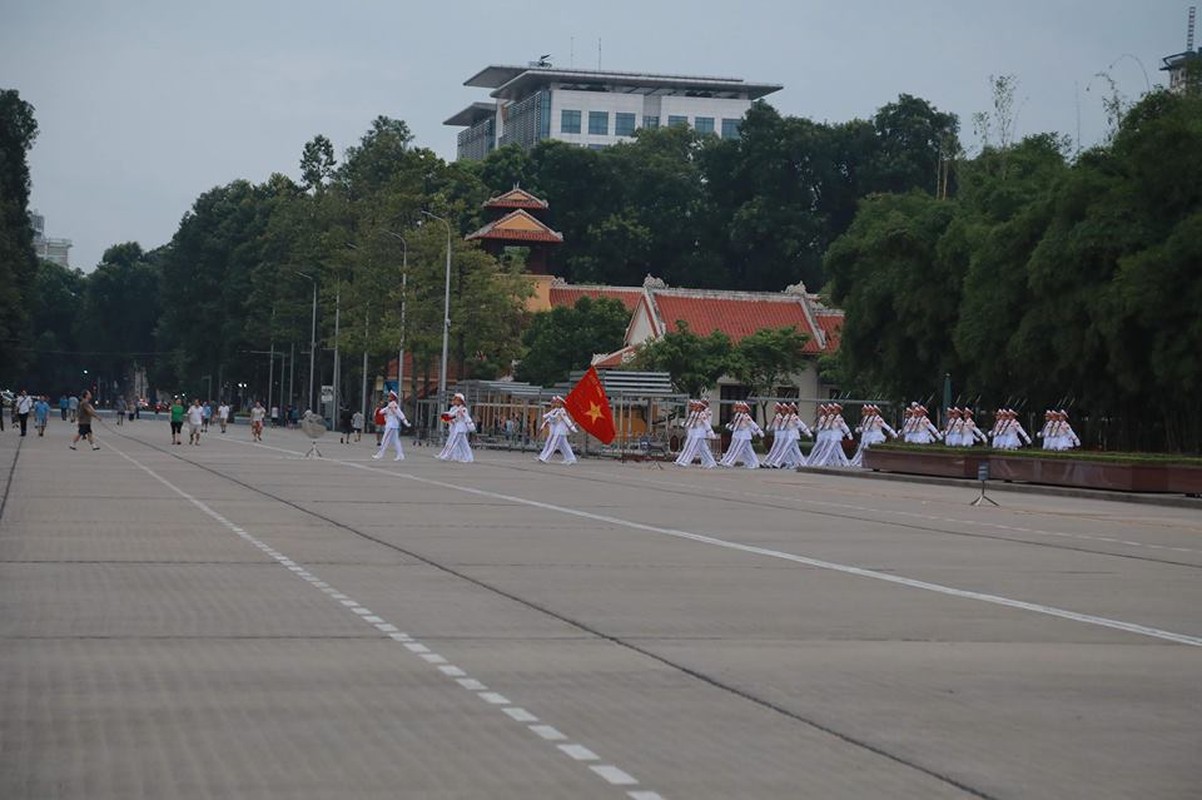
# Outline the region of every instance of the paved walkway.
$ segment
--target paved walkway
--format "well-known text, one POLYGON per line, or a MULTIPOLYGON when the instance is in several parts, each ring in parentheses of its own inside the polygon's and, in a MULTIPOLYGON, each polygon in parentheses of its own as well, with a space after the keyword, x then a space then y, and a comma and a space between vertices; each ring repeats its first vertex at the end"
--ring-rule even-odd
POLYGON ((969 506, 977 489, 802 473, 685 470, 591 460, 566 468, 507 453, 481 453, 473 466, 437 462, 430 448, 409 448, 406 462, 372 461, 373 443, 320 442, 325 459, 303 459, 309 443, 296 431, 272 431, 256 446, 244 427, 207 435, 200 447, 170 445, 166 421, 100 427, 101 451, 69 451, 67 425, 53 420, 46 438, 0 435, 0 798, 690 798, 1195 797, 1202 777, 1202 519, 1195 510, 1008 492, 997 509, 969 506))

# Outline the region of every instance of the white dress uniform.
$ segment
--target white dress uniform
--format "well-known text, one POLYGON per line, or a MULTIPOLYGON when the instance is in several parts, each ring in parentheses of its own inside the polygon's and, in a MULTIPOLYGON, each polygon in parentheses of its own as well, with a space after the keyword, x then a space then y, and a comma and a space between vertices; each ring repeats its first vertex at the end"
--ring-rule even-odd
POLYGON ((844 438, 852 438, 852 434, 841 414, 841 408, 837 403, 826 408, 826 413, 820 416, 815 426, 815 444, 806 463, 809 467, 849 467, 850 463, 843 450, 842 443, 844 438))
POLYGON ((737 463, 742 463, 746 469, 759 469, 760 463, 752 445, 752 436, 763 436, 763 431, 751 417, 744 406, 736 406, 738 410, 726 426, 732 433, 730 445, 727 451, 718 463, 725 467, 734 467, 737 463))
MULTIPOLYGON (((547 464, 556 451, 561 453, 564 464, 575 464, 577 460, 568 440, 568 434, 578 431, 570 415, 562 405, 557 405, 543 416, 542 426, 548 429, 547 439, 537 460, 547 464)), ((562 398, 556 397, 552 402, 562 402, 562 398)))
POLYGON ((455 397, 461 403, 452 405, 443 416, 448 426, 448 437, 443 449, 437 456, 440 460, 448 460, 469 463, 474 462, 474 455, 468 441, 468 434, 475 430, 476 426, 470 415, 466 406, 462 404, 463 396, 456 393, 455 397))
POLYGON ((387 451, 390 445, 395 449, 394 461, 400 461, 405 459, 400 436, 402 424, 408 425, 408 421, 397 402, 395 394, 393 394, 384 409, 385 425, 383 436, 377 453, 372 458, 379 461, 387 451))
POLYGON ((680 466, 689 466, 699 458, 702 468, 713 469, 717 464, 710 449, 710 442, 715 435, 712 429, 712 413, 702 402, 692 403, 690 412, 680 423, 685 429, 685 442, 675 463, 680 466))
POLYGON ((791 404, 787 407, 781 434, 785 439, 778 465, 782 468, 793 469, 806 463, 805 457, 801 453, 799 442, 802 434, 812 438, 814 434, 797 413, 796 407, 791 404))
POLYGON ((764 430, 773 432, 773 442, 771 447, 762 462, 763 467, 776 468, 780 466, 780 461, 787 438, 784 434, 784 419, 783 406, 778 402, 775 406, 775 412, 773 417, 766 426, 764 430))
POLYGON ((889 438, 897 438, 898 434, 880 415, 876 406, 868 406, 869 412, 864 418, 857 430, 861 435, 860 442, 856 452, 850 461, 850 465, 858 467, 862 466, 864 450, 873 445, 884 442, 889 438))

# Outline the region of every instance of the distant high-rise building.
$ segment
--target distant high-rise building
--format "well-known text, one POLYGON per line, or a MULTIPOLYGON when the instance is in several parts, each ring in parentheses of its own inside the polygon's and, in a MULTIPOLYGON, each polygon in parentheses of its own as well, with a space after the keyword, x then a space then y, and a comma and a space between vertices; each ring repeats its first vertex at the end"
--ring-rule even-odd
POLYGON ((489 65, 468 79, 464 85, 492 89, 490 102, 476 102, 444 121, 446 125, 465 128, 458 135, 457 159, 479 160, 498 147, 513 143, 528 149, 543 139, 555 139, 597 149, 632 138, 638 128, 683 125, 727 138, 737 138, 739 124, 753 101, 783 88, 780 84, 750 83, 741 79, 556 68, 544 60, 525 67, 489 65))
POLYGON ((72 240, 63 238, 46 238, 45 233, 45 217, 36 211, 30 213, 30 221, 34 236, 34 245, 36 254, 39 259, 47 260, 64 267, 69 268, 69 250, 72 246, 72 240))

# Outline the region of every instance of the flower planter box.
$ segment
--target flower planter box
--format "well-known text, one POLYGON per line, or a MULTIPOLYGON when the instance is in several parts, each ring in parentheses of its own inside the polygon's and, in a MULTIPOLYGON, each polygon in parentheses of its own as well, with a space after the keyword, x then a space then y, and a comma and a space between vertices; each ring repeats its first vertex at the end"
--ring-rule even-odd
POLYGON ((863 463, 866 468, 873 470, 945 477, 968 478, 977 479, 979 465, 989 459, 985 454, 974 455, 970 449, 958 451, 950 449, 910 450, 905 451, 885 450, 869 447, 864 454, 863 463))
POLYGON ((1202 467, 1182 464, 1131 461, 1090 460, 1085 453, 1079 458, 1049 458, 981 453, 928 450, 881 450, 870 448, 865 454, 864 467, 875 470, 946 477, 976 478, 978 465, 988 462, 990 479, 1071 487, 1150 493, 1177 493, 1191 495, 1202 495, 1202 467))

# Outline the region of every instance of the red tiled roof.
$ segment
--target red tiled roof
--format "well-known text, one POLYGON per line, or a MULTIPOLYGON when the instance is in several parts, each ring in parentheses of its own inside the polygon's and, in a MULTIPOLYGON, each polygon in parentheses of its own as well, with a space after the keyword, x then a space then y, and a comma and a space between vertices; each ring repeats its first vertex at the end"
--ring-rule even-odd
POLYGON ((793 327, 810 338, 802 351, 811 354, 820 352, 820 345, 809 323, 800 301, 791 298, 778 300, 730 297, 685 296, 656 292, 655 299, 661 318, 669 331, 678 330, 678 321, 685 321, 691 331, 701 336, 707 336, 714 331, 721 330, 736 342, 762 329, 770 328, 793 327))
POLYGON ((835 311, 827 310, 815 314, 815 319, 826 338, 826 352, 838 351, 841 340, 841 332, 844 321, 844 315, 842 311, 835 311))
POLYGON ((600 369, 612 369, 624 366, 637 350, 639 345, 628 345, 620 349, 605 355, 593 361, 591 366, 600 369))
POLYGON ((627 287, 592 287, 570 286, 551 286, 550 291, 550 303, 552 308, 559 307, 574 307, 579 298, 586 297, 594 299, 603 297, 617 300, 623 303, 628 312, 633 312, 644 293, 641 288, 627 287))
POLYGON ((549 207, 547 202, 517 187, 515 187, 507 192, 491 197, 481 205, 485 208, 514 208, 542 210, 549 207))
POLYGON ((490 223, 465 237, 466 240, 481 239, 509 241, 538 241, 558 244, 563 242, 562 234, 555 231, 522 209, 518 209, 490 223))

